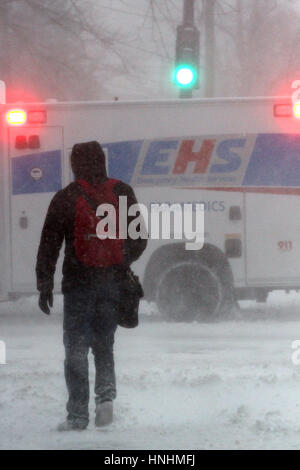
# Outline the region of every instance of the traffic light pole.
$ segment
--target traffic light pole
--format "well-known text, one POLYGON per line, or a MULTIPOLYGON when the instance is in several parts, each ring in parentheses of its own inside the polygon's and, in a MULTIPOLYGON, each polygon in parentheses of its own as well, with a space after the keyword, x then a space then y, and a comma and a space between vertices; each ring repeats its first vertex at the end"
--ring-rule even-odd
MULTIPOLYGON (((183 8, 183 26, 192 27, 194 26, 194 1, 196 0, 182 0, 184 1, 183 8)), ((192 91, 191 87, 186 89, 180 89, 179 94, 179 98, 183 99, 192 98, 192 91)))
POLYGON ((184 0, 183 11, 183 25, 190 26, 194 26, 194 1, 196 0, 184 0))
POLYGON ((206 97, 210 97, 214 96, 215 68, 215 26, 214 13, 216 2, 216 0, 205 0, 204 5, 204 13, 205 35, 205 71, 204 90, 204 94, 206 97))

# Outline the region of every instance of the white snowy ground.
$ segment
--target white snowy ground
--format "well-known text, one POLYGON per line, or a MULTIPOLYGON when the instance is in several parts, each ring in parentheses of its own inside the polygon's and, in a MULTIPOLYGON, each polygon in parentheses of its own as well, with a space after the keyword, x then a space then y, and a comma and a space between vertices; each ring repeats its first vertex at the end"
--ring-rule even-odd
MULTIPOLYGON (((237 318, 213 324, 175 324, 158 321, 155 315, 149 315, 149 304, 141 304, 141 327, 131 331, 119 328, 116 337, 115 353, 118 382, 118 398, 115 403, 115 423, 104 429, 95 429, 93 422, 94 403, 91 399, 91 420, 88 431, 59 434, 55 429, 58 422, 63 419, 66 396, 63 374, 63 355, 61 321, 62 297, 56 297, 54 310, 50 319, 39 312, 36 306, 36 297, 0 304, 0 340, 5 340, 7 347, 7 364, 0 366, 0 449, 104 449, 108 450, 147 449, 300 449, 300 366, 293 365, 291 342, 300 338, 300 295, 295 293, 288 294, 274 293, 265 305, 245 301, 237 318)), ((91 360, 91 396, 93 384, 93 366, 91 360)))

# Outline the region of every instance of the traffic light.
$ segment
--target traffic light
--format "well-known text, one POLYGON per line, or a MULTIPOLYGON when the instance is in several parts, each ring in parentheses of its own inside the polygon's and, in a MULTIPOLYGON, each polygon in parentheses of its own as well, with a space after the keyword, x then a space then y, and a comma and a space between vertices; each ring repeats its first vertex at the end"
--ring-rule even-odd
POLYGON ((182 25, 177 27, 176 48, 176 56, 174 72, 174 81, 177 86, 182 88, 190 89, 199 87, 199 46, 200 34, 196 27, 187 25, 182 25))

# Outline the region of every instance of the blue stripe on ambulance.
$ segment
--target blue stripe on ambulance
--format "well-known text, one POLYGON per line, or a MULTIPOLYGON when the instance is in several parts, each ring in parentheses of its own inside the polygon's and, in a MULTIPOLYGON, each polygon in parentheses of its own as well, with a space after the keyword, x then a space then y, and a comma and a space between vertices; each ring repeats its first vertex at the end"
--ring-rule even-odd
POLYGON ((253 151, 250 158, 243 182, 243 186, 281 186, 285 187, 294 186, 300 186, 300 136, 292 134, 260 134, 257 137, 253 151))
MULTIPOLYGON (((185 173, 174 175, 172 169, 174 162, 168 161, 166 150, 175 150, 184 138, 176 140, 165 139, 149 141, 147 151, 142 166, 139 170, 140 175, 150 175, 153 186, 161 183, 157 177, 166 174, 177 183, 181 182, 186 185, 195 183, 198 177, 201 184, 205 185, 204 176, 210 174, 229 174, 237 178, 235 183, 239 186, 276 187, 285 187, 300 186, 300 135, 286 134, 258 134, 255 140, 255 144, 243 176, 240 166, 242 161, 238 151, 246 145, 247 138, 225 139, 217 143, 216 152, 211 165, 202 175, 193 174, 187 175, 185 173), (219 158, 218 164, 215 157, 219 158)), ((135 172, 136 165, 141 153, 143 141, 130 141, 107 144, 105 146, 108 153, 108 167, 110 176, 121 179, 129 184, 135 172)), ((170 179, 167 185, 172 184, 170 179)), ((221 181, 216 185, 222 185, 221 181)))

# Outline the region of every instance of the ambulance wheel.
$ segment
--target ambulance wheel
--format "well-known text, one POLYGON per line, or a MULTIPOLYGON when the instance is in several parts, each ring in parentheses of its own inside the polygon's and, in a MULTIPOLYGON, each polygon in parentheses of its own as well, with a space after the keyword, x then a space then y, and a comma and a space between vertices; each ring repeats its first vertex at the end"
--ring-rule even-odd
POLYGON ((190 322, 195 320, 202 321, 208 321, 216 318, 221 310, 224 298, 224 289, 221 281, 216 273, 209 267, 203 263, 184 261, 172 265, 163 272, 158 282, 156 293, 156 302, 161 315, 166 319, 171 321, 190 322))

